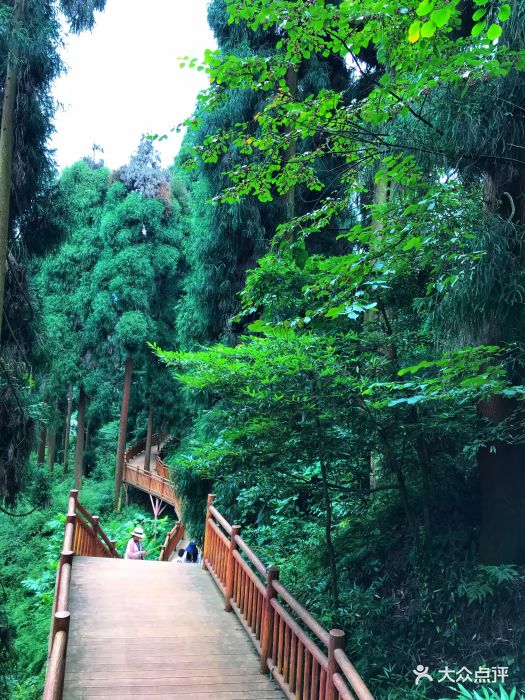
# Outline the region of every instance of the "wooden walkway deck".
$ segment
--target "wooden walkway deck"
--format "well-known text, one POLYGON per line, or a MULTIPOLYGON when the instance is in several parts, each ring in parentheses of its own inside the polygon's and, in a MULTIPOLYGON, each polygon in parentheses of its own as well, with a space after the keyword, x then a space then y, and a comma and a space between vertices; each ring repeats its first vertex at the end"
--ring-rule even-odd
POLYGON ((259 659, 235 615, 223 611, 224 600, 209 576, 199 566, 164 562, 75 557, 69 598, 71 615, 63 698, 67 700, 109 699, 166 700, 174 698, 228 700, 256 700, 285 698, 274 682, 259 673, 259 659))
MULTIPOLYGON (((157 457, 162 446, 156 444, 151 446, 150 461, 149 470, 154 473, 156 473, 156 463, 157 457)), ((128 463, 132 466, 137 468, 144 469, 145 465, 145 452, 143 451, 134 457, 130 459, 128 463)))

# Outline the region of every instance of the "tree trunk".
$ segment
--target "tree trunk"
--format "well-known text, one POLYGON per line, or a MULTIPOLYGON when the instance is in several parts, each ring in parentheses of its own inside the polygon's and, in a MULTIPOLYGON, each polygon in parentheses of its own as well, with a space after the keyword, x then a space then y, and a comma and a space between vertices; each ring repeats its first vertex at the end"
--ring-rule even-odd
MULTIPOLYGON (((397 359, 397 348, 392 340, 393 330, 388 315, 388 311, 381 302, 380 308, 381 314, 378 320, 378 314, 374 311, 366 311, 364 317, 364 330, 373 329, 375 324, 379 324, 380 331, 385 338, 384 346, 380 346, 379 351, 390 360, 392 381, 396 378, 398 366, 397 359)), ((370 465, 369 480, 370 490, 379 487, 382 473, 382 466, 384 462, 384 456, 377 449, 370 452, 370 465)), ((383 179, 374 183, 373 196, 373 204, 379 206, 387 203, 389 191, 388 183, 383 179)), ((370 222, 376 233, 375 244, 379 249, 384 226, 383 221, 374 215, 370 222)), ((363 216, 365 220, 369 215, 368 210, 364 209, 363 216)))
POLYGON ((55 464, 61 463, 63 458, 63 448, 62 450, 63 442, 63 435, 64 425, 58 425, 56 429, 55 450, 55 464))
POLYGON ((416 443, 416 449, 422 481, 422 504, 425 542, 425 549, 430 558, 432 552, 432 535, 431 498, 430 473, 430 460, 428 450, 428 446, 424 436, 420 433, 417 438, 416 443))
POLYGON ((153 397, 150 392, 149 399, 149 408, 148 417, 147 432, 145 452, 144 465, 144 471, 150 471, 151 451, 152 445, 153 423, 153 397))
MULTIPOLYGON (((10 214, 10 202, 12 171, 14 131, 14 116, 16 101, 19 54, 19 48, 15 42, 11 47, 10 55, 5 76, 4 91, 2 109, 2 117, 0 129, 0 339, 2 327, 6 270, 7 246, 9 234, 10 214)), ((16 29, 22 18, 24 6, 24 0, 15 0, 13 11, 13 29, 16 29)))
POLYGON ((91 435, 91 422, 89 418, 85 429, 85 437, 84 450, 86 451, 90 445, 91 435))
POLYGON ((321 461, 321 472, 326 515, 325 526, 325 539, 329 562, 330 572, 330 580, 332 600, 332 606, 335 613, 339 606, 338 590, 337 571, 335 550, 331 536, 332 520, 332 507, 328 485, 327 470, 326 462, 321 461))
POLYGON ((45 462, 46 442, 47 428, 45 424, 41 423, 39 435, 39 443, 37 455, 37 464, 42 466, 45 462))
POLYGON ((56 440, 57 428, 55 424, 51 423, 48 429, 48 468, 51 473, 54 471, 55 456, 56 446, 56 440))
MULTIPOLYGON (((525 445, 495 442, 478 450, 478 459, 481 499, 481 525, 479 547, 479 558, 483 564, 525 564, 525 445)), ((478 405, 478 414, 494 423, 498 423, 510 416, 515 407, 515 402, 501 396, 494 396, 478 405)))
MULTIPOLYGON (((508 444, 495 442, 480 449, 478 453, 481 505, 481 524, 479 546, 479 557, 481 562, 487 564, 525 564, 525 444, 508 444)), ((521 228, 525 225, 525 172, 509 166, 495 166, 494 171, 485 177, 484 199, 486 208, 521 228)), ((509 417, 515 408, 514 402, 502 396, 494 396, 478 403, 478 414, 493 423, 499 423, 509 417)), ((480 331, 479 342, 483 344, 502 344, 506 341, 499 319, 494 317, 492 309, 487 308, 484 326, 480 331)))
POLYGON ((79 394, 77 418, 76 444, 75 463, 75 488, 80 492, 82 487, 83 467, 84 443, 84 426, 85 420, 86 396, 82 384, 79 389, 79 394))
POLYGON ((494 444, 480 449, 478 455, 481 495, 481 527, 479 547, 479 560, 487 565, 510 564, 525 565, 525 449, 523 445, 494 444))
POLYGON ((124 464, 124 458, 126 439, 127 421, 132 373, 132 361, 129 355, 126 360, 121 409, 118 444, 116 458, 115 481, 115 500, 118 510, 120 510, 120 498, 123 478, 124 464))
POLYGON ((63 465, 64 473, 67 473, 69 469, 69 454, 70 436, 71 420, 73 404, 73 389, 71 385, 70 385, 68 393, 67 404, 67 410, 65 427, 64 444, 64 448, 63 465))

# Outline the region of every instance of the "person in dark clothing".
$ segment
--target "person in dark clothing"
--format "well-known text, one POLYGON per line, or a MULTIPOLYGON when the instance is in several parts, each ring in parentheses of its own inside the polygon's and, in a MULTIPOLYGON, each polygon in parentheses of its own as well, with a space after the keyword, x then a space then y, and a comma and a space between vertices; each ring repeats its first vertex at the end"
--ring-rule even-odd
POLYGON ((186 556, 186 562, 196 563, 198 560, 198 556, 199 552, 195 541, 192 540, 187 546, 185 550, 186 556))

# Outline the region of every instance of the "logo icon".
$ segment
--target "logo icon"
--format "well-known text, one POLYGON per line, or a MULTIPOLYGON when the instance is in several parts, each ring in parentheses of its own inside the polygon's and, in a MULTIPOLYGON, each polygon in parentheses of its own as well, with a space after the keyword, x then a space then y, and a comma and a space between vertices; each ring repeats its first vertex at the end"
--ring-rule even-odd
POLYGON ((429 672, 429 667, 426 667, 421 664, 419 664, 413 671, 416 677, 415 680, 415 685, 418 685, 422 679, 429 679, 432 683, 433 679, 429 672))

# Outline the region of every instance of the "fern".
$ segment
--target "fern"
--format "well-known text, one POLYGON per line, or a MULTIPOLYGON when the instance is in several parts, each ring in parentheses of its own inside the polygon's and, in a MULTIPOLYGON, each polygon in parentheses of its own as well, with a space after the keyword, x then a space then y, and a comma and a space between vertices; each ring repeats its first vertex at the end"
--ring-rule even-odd
POLYGON ((461 581, 457 588, 457 592, 459 596, 466 599, 469 605, 473 603, 482 603, 488 598, 492 597, 497 594, 499 587, 506 583, 511 582, 519 575, 514 566, 508 565, 496 566, 484 565, 480 565, 475 568, 476 577, 469 581, 461 581))
MULTIPOLYGON (((525 700, 525 695, 521 694, 518 697, 516 688, 512 688, 509 692, 500 685, 497 689, 493 688, 485 688, 478 690, 468 690, 459 683, 460 694, 454 698, 442 698, 439 700, 525 700)), ((494 569, 498 567, 490 567, 494 569)))

